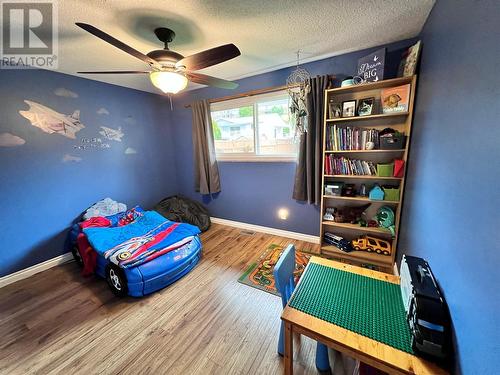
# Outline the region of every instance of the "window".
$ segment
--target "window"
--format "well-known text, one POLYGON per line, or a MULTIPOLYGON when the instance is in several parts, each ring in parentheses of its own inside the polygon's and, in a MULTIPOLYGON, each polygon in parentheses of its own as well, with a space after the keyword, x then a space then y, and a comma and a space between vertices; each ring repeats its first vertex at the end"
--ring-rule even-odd
POLYGON ((237 127, 231 127, 230 130, 230 135, 232 138, 236 137, 240 135, 240 128, 239 126, 237 127))
POLYGON ((216 153, 219 160, 236 161, 282 161, 295 160, 297 153, 298 146, 295 139, 289 112, 288 94, 284 91, 272 93, 214 103, 210 106, 216 153))

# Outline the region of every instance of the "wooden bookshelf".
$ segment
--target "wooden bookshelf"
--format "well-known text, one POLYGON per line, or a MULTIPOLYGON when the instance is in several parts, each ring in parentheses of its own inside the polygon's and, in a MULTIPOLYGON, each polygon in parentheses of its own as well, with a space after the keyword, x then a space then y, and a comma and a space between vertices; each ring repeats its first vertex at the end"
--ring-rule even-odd
POLYGON ((362 227, 356 224, 344 223, 337 223, 333 221, 328 221, 324 220, 321 225, 324 225, 339 228, 343 228, 345 229, 358 231, 368 233, 375 233, 385 235, 390 235, 391 233, 388 229, 376 227, 362 227))
POLYGON ((344 200, 351 201, 368 202, 372 203, 389 204, 399 204, 400 202, 401 201, 381 200, 374 200, 370 199, 367 197, 355 196, 357 197, 339 196, 327 195, 323 195, 324 200, 325 199, 329 199, 344 200))
POLYGON ((385 177, 381 176, 363 175, 325 175, 323 176, 327 178, 330 177, 334 178, 351 179, 362 179, 381 180, 401 180, 404 178, 396 177, 385 177))
MULTIPOLYGON (((405 182, 405 177, 384 177, 373 175, 355 175, 325 174, 325 156, 342 156, 352 159, 359 159, 376 163, 381 162, 390 162, 397 158, 405 161, 405 172, 407 167, 408 157, 408 149, 411 138, 411 130, 414 108, 416 81, 416 76, 411 76, 340 88, 329 89, 325 91, 325 104, 323 136, 323 158, 322 189, 323 195, 325 184, 342 181, 355 184, 357 190, 361 184, 365 184, 369 191, 374 183, 399 187, 400 191, 400 197, 398 201, 374 200, 361 196, 340 196, 322 195, 321 204, 320 236, 323 238, 324 233, 328 231, 341 236, 349 240, 357 238, 363 235, 367 235, 392 241, 392 252, 390 256, 364 251, 354 251, 347 253, 342 251, 336 247, 323 242, 321 246, 321 253, 325 256, 349 263, 360 265, 373 265, 381 271, 392 273, 397 252, 398 238, 405 182), (356 127, 362 129, 375 129, 380 130, 389 127, 405 134, 407 138, 404 148, 388 150, 377 149, 369 150, 338 150, 326 149, 326 142, 330 127, 335 126, 339 128, 348 127, 356 127), (395 214, 395 237, 387 228, 369 227, 362 227, 358 224, 338 223, 322 219, 327 207, 360 206, 371 203, 366 212, 371 215, 384 205, 391 207, 395 214), (337 103, 354 99, 358 100, 374 96, 379 105, 375 108, 379 110, 372 115, 330 119, 328 115, 328 103, 332 100, 337 103), (410 94, 407 112, 402 112, 386 114, 380 113, 380 97, 382 89, 405 85, 410 83, 410 94)), ((373 218, 368 215, 367 219, 373 218)))
POLYGON ((329 89, 325 90, 327 95, 332 94, 341 94, 363 92, 373 90, 379 90, 384 88, 400 86, 409 83, 413 85, 415 76, 410 77, 402 77, 375 82, 371 82, 363 84, 349 86, 329 89))
POLYGON ((399 112, 395 113, 381 114, 362 116, 357 116, 341 118, 329 119, 325 121, 329 123, 334 122, 347 122, 365 120, 381 119, 399 116, 407 116, 409 112, 399 112))
POLYGON ((405 151, 405 149, 384 150, 376 149, 374 150, 326 150, 325 153, 333 153, 342 154, 347 153, 354 154, 363 153, 367 154, 374 153, 386 153, 390 152, 395 153, 401 153, 405 151))
POLYGON ((383 269, 387 269, 392 268, 393 261, 391 256, 387 256, 374 253, 370 253, 365 251, 354 251, 347 253, 342 251, 336 247, 332 245, 322 245, 321 250, 322 250, 322 254, 330 257, 344 259, 353 262, 357 264, 372 264, 378 266, 383 269))

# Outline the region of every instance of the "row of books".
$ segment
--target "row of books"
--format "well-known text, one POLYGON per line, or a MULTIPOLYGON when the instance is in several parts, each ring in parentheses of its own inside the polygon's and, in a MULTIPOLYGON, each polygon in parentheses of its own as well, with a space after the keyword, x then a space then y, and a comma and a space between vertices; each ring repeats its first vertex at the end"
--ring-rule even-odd
POLYGON ((355 159, 351 159, 343 157, 335 157, 331 155, 325 155, 325 175, 369 175, 371 176, 376 175, 376 167, 374 162, 355 159))
POLYGON ((327 127, 326 144, 326 149, 330 151, 359 150, 365 150, 367 142, 373 142, 373 146, 369 149, 378 149, 380 145, 379 136, 379 131, 375 129, 367 129, 355 127, 343 127, 335 125, 327 127))

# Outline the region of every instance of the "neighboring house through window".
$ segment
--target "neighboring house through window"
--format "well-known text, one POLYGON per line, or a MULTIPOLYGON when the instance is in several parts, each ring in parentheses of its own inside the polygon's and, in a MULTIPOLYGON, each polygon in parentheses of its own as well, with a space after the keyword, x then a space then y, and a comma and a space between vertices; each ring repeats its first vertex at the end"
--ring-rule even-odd
POLYGON ((280 161, 295 160, 297 153, 297 143, 295 139, 289 112, 288 94, 284 91, 225 101, 211 104, 211 113, 216 152, 218 160, 239 161, 280 161))

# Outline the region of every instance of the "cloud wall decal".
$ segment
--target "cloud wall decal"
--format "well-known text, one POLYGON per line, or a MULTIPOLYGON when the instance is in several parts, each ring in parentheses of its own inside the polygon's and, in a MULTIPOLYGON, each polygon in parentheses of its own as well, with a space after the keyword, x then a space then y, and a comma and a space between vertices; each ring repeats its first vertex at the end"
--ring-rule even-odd
POLYGON ((7 132, 3 133, 0 133, 0 147, 13 147, 20 146, 26 143, 24 139, 20 137, 7 132))
POLYGON ((73 162, 79 162, 83 159, 80 157, 74 156, 70 154, 65 154, 62 159, 62 162, 66 163, 73 162))
POLYGON ((100 115, 109 115, 110 113, 106 108, 102 107, 98 109, 96 113, 100 115))
POLYGON ((71 98, 78 98, 78 94, 72 91, 65 88, 57 88, 54 92, 55 95, 57 96, 71 98))

